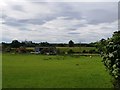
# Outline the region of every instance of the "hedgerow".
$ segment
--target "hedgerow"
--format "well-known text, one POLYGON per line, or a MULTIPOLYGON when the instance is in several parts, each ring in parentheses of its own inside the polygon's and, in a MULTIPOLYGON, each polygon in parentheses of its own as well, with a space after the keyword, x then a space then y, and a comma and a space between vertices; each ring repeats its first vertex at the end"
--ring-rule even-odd
POLYGON ((106 43, 104 47, 102 48, 105 48, 101 50, 103 50, 101 54, 103 58, 103 62, 106 68, 109 72, 112 77, 113 75, 113 84, 115 88, 120 88, 120 31, 116 31, 118 32, 114 32, 113 36, 104 42, 106 43))

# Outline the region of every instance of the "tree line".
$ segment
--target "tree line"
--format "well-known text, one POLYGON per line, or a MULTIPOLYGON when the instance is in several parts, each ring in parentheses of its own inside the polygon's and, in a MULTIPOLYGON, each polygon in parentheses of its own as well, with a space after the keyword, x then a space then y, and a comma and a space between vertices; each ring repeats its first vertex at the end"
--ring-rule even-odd
POLYGON ((78 46, 87 47, 93 47, 95 46, 91 43, 87 44, 89 43, 75 43, 71 40, 67 43, 53 43, 43 42, 37 43, 30 41, 23 41, 21 42, 17 40, 14 40, 10 43, 2 42, 2 47, 4 48, 5 47, 18 48, 21 46, 28 47, 37 47, 35 46, 46 47, 44 46, 49 47, 49 46, 60 47, 80 47, 78 46))

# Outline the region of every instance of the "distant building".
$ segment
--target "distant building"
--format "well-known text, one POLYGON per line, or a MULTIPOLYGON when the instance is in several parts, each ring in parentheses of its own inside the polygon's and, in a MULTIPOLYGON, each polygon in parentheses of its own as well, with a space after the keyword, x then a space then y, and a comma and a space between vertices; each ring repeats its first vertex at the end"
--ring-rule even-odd
POLYGON ((56 47, 35 47, 34 51, 35 49, 35 53, 40 54, 38 53, 42 54, 53 55, 57 54, 57 52, 56 47))

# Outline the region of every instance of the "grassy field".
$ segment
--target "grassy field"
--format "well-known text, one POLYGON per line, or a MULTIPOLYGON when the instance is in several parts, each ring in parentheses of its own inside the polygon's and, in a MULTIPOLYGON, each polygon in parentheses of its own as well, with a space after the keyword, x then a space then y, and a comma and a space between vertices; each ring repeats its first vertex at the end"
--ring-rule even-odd
POLYGON ((2 89, 2 53, 0 51, 0 89, 2 89))
POLYGON ((28 55, 22 54, 24 55, 16 54, 3 54, 3 58, 2 56, 3 62, 3 77, 2 85, 3 83, 3 88, 111 88, 112 86, 112 85, 110 81, 111 80, 109 75, 108 74, 105 70, 104 66, 101 61, 101 58, 98 56, 94 56, 90 58, 89 56, 54 56, 36 55, 28 55))
POLYGON ((75 52, 83 52, 83 50, 89 51, 90 50, 94 50, 92 49, 96 50, 96 48, 94 47, 58 47, 56 48, 60 50, 60 52, 66 52, 70 50, 70 49, 74 51, 75 52))
MULTIPOLYGON (((83 50, 87 51, 92 50, 96 50, 96 48, 94 47, 55 47, 61 51, 59 52, 66 52, 70 50, 70 49, 74 51, 75 52, 83 52, 83 50)), ((34 48, 32 47, 28 47, 27 50, 34 50, 34 48)))

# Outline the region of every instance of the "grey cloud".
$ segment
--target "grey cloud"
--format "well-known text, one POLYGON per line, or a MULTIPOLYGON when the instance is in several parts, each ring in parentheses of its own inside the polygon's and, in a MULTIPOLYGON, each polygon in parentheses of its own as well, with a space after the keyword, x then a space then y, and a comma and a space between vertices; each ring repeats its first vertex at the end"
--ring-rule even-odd
MULTIPOLYGON (((117 20, 117 14, 115 6, 114 7, 114 10, 104 10, 104 8, 101 9, 99 9, 91 8, 93 9, 87 10, 85 12, 84 8, 84 7, 86 8, 87 6, 87 9, 92 6, 92 7, 95 7, 92 5, 96 5, 96 3, 72 3, 68 2, 70 3, 61 2, 57 3, 59 2, 55 3, 56 2, 52 3, 38 2, 37 1, 38 6, 40 3, 40 5, 42 4, 46 5, 51 6, 51 9, 54 8, 56 9, 53 9, 54 14, 50 14, 42 16, 40 15, 42 14, 37 14, 35 18, 21 20, 17 20, 19 21, 15 23, 18 23, 19 22, 34 24, 43 24, 45 20, 48 21, 53 19, 57 17, 63 16, 64 17, 70 17, 65 19, 72 19, 74 18, 79 19, 83 19, 83 16, 89 23, 90 24, 96 24, 108 22, 112 22, 116 20, 117 20), (78 7, 76 8, 72 7, 74 6, 78 7), (83 11, 84 9, 84 12, 81 11, 83 11), (78 10, 75 10, 76 9, 78 10)), ((13 9, 22 10, 22 7, 17 5, 15 6, 14 4, 13 9)), ((104 7, 105 6, 106 9, 107 6, 107 8, 111 6, 106 4, 104 5, 104 3, 102 4, 97 3, 98 6, 102 5, 101 6, 101 7, 103 6, 104 7)), ((116 4, 113 3, 114 6, 116 4)), ((36 3, 35 1, 34 3, 36 3)), ((31 13, 32 15, 32 12, 31 13)))
MULTIPOLYGON (((61 8, 61 9, 62 10, 57 13, 59 17, 60 16, 66 16, 70 18, 68 19, 73 18, 82 19, 82 14, 79 10, 79 12, 74 10, 74 9, 71 5, 71 3, 58 3, 57 6, 61 8)), ((73 4, 74 4, 74 3, 73 2, 73 4)), ((76 2, 76 4, 77 4, 77 3, 76 2)), ((79 9, 79 8, 78 7, 78 9, 79 9)))
POLYGON ((19 27, 27 25, 27 23, 21 22, 18 20, 14 18, 9 17, 5 16, 8 18, 4 19, 5 20, 4 24, 7 25, 17 27, 19 27))
POLYGON ((120 32, 120 0, 118 3, 118 29, 120 32))
POLYGON ((67 34, 74 34, 72 35, 76 34, 80 34, 81 33, 74 32, 70 32, 67 34))
POLYGON ((45 23, 45 21, 48 21, 53 19, 51 18, 45 18, 47 19, 41 18, 43 19, 39 18, 27 19, 19 19, 19 20, 14 18, 8 17, 7 16, 3 19, 5 20, 4 24, 11 26, 19 27, 24 26, 31 24, 36 25, 41 25, 45 23))
POLYGON ((117 20, 117 13, 114 13, 110 11, 99 9, 94 9, 96 10, 89 11, 89 15, 86 16, 86 20, 87 19, 89 23, 94 24, 102 23, 111 22, 115 22, 113 21, 117 20))
POLYGON ((118 4, 118 17, 120 20, 120 1, 118 4))
POLYGON ((23 6, 17 5, 13 5, 12 8, 14 10, 20 11, 24 11, 25 10, 21 7, 23 6))
POLYGON ((11 42, 11 38, 3 37, 2 38, 2 42, 11 42))
POLYGON ((24 19, 22 20, 18 20, 18 22, 22 23, 31 24, 40 25, 44 23, 44 21, 40 19, 24 19))
POLYGON ((119 8, 117 7, 118 5, 117 1, 116 3, 107 2, 107 3, 102 2, 94 3, 95 2, 91 3, 90 2, 88 3, 89 2, 85 3, 74 3, 76 2, 72 3, 67 3, 63 2, 65 3, 56 3, 56 6, 61 8, 61 9, 58 13, 57 11, 58 16, 67 16, 71 18, 83 19, 84 18, 91 24, 96 24, 109 22, 113 22, 119 18, 117 18, 118 14, 117 15, 118 11, 117 9, 119 8))
POLYGON ((33 31, 29 29, 27 29, 29 28, 20 27, 19 29, 23 31, 33 31))
MULTIPOLYGON (((56 3, 49 3, 37 2, 35 3, 31 2, 30 4, 31 6, 25 8, 24 6, 25 4, 21 6, 17 6, 15 5, 9 10, 13 11, 16 10, 20 12, 23 16, 24 17, 18 18, 16 18, 20 16, 18 15, 12 16, 14 17, 9 17, 9 15, 5 13, 4 13, 3 17, 5 21, 4 24, 5 25, 8 27, 8 30, 15 32, 16 35, 15 36, 10 34, 8 37, 7 39, 7 37, 3 35, 3 40, 8 41, 9 41, 13 38, 17 38, 21 40, 26 40, 24 39, 32 40, 37 42, 41 41, 56 42, 67 42, 71 39, 75 41, 76 42, 87 42, 96 41, 102 38, 106 38, 111 36, 110 35, 117 29, 113 27, 117 24, 109 24, 117 20, 117 9, 116 11, 117 6, 114 6, 117 4, 107 3, 109 4, 100 3, 94 4, 96 3, 91 4, 91 3, 68 3, 64 2, 56 3), (39 9, 39 5, 42 5, 47 5, 46 6, 48 10, 48 6, 50 9, 50 13, 47 13, 46 15, 46 11, 42 10, 42 6, 39 9), (33 4, 37 5, 36 9, 38 9, 36 11, 32 10, 33 11, 32 13, 29 7, 32 7, 33 4), (24 7, 29 14, 28 15, 33 14, 31 17, 26 17, 28 16, 21 12, 24 12, 23 7, 24 7), (22 38, 21 36, 24 32, 24 36, 22 38), (108 31, 106 32, 102 32, 107 29, 108 31), (62 19, 58 18, 60 17, 64 17, 62 19), (41 12, 41 9, 43 13, 39 13, 41 12), (112 25, 112 27, 108 27, 111 25, 112 25), (9 28, 10 25, 10 30, 9 28), (89 36, 89 40, 88 38, 89 36)), ((45 10, 47 10, 46 9, 44 6, 45 10)), ((19 13, 15 13, 18 14, 20 14, 19 13)))

